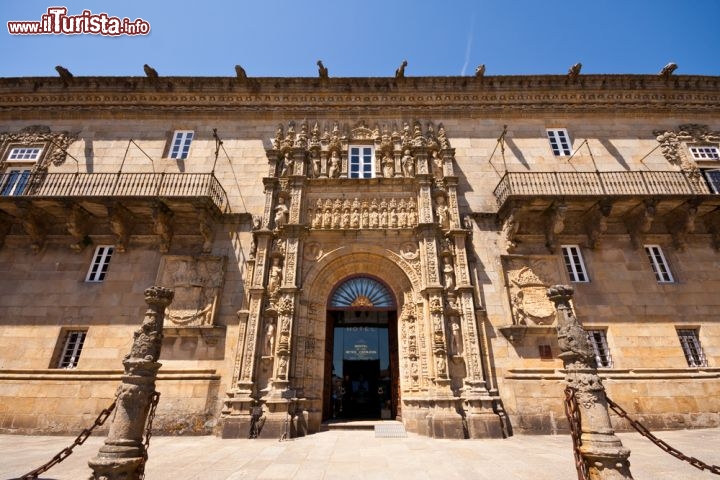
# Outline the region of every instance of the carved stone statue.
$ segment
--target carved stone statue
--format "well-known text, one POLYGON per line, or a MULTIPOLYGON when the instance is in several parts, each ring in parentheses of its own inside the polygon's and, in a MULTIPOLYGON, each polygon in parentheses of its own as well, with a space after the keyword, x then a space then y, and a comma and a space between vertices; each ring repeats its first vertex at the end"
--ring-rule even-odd
POLYGON ((278 294, 282 279, 282 269, 280 265, 280 259, 276 257, 272 261, 272 265, 269 276, 267 289, 270 297, 276 298, 278 294))
POLYGON ((445 282, 446 288, 450 291, 454 289, 455 285, 455 281, 454 270, 451 257, 444 255, 443 258, 443 271, 445 282))
POLYGON ((432 173, 434 178, 439 179, 444 178, 443 167, 443 160, 439 155, 437 150, 432 151, 432 173))
POLYGON ((330 161, 328 169, 328 176, 331 178, 335 178, 339 176, 340 172, 340 160, 338 151, 333 151, 331 155, 330 161))
POLYGON ((287 224, 288 220, 288 215, 289 211, 287 206, 285 204, 285 200, 282 196, 278 200, 278 204, 275 209, 275 225, 277 229, 287 224))
POLYGON ((311 158, 312 172, 314 178, 320 177, 321 171, 321 163, 318 150, 312 150, 310 154, 311 158))
POLYGON ((283 157, 280 167, 280 175, 278 175, 282 177, 294 174, 293 173, 293 161, 289 152, 287 152, 283 157))
POLYGON ((450 320, 450 334, 451 336, 450 347, 452 355, 460 356, 463 352, 462 337, 461 328, 458 317, 453 315, 450 320))
POLYGON ((441 228, 445 229, 449 229, 450 223, 449 210, 446 204, 444 196, 441 195, 436 198, 436 212, 437 220, 441 228))
POLYGON ((263 356, 272 356, 274 352, 275 331, 275 327, 274 322, 270 319, 266 327, 265 335, 263 345, 263 356))
POLYGON ((402 158, 402 163, 403 175, 406 177, 415 177, 415 163, 414 159, 410 154, 410 150, 405 150, 404 155, 402 158))
POLYGON ((394 176, 394 160, 391 155, 386 153, 382 160, 382 164, 383 176, 386 178, 390 178, 394 176))

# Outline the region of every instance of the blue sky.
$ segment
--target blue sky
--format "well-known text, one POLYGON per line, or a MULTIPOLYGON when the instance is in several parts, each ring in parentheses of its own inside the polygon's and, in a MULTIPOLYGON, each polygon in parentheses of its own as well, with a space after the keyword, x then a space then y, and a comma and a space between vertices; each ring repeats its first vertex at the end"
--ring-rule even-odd
POLYGON ((185 76, 234 76, 234 64, 241 64, 250 76, 317 76, 316 60, 322 59, 332 77, 391 76, 404 58, 408 61, 406 76, 436 76, 472 75, 477 64, 486 64, 486 75, 563 74, 577 61, 583 64, 582 73, 617 73, 656 74, 668 61, 679 64, 676 74, 720 75, 720 0, 640 0, 570 1, 548 0, 405 1, 379 0, 352 1, 217 1, 213 0, 164 2, 148 0, 103 1, 89 0, 1 0, 2 31, 0 37, 0 77, 33 76, 56 76, 54 65, 62 65, 78 76, 143 76, 143 63, 153 66, 160 75, 185 76), (83 10, 150 22, 151 30, 148 36, 50 35, 26 36, 8 34, 6 21, 37 20, 52 6, 67 6, 69 14, 80 15, 83 10))

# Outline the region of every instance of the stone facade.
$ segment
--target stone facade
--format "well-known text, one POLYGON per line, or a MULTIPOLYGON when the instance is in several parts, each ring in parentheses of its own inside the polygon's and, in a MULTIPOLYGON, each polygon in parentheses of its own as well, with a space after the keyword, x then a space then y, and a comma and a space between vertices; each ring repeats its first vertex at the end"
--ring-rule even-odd
MULTIPOLYGON (((289 409, 296 410, 295 434, 314 433, 330 415, 331 295, 347 280, 361 276, 376 279, 391 293, 390 319, 391 411, 410 431, 441 438, 501 437, 516 432, 543 433, 567 430, 562 407, 563 383, 554 307, 544 294, 549 285, 571 283, 564 246, 578 247, 587 281, 574 282, 573 308, 586 329, 602 331, 612 363, 598 370, 611 398, 655 429, 720 425, 720 336, 715 289, 719 284, 720 198, 707 182, 719 159, 696 159, 689 147, 719 148, 720 79, 714 77, 581 75, 563 76, 334 79, 284 78, 38 78, 0 79, 0 164, 3 174, 0 207, 0 432, 62 433, 80 430, 111 402, 122 372, 120 363, 143 311, 143 290, 155 283, 175 290, 175 300, 168 306, 157 387, 162 394, 155 423, 158 432, 249 436, 253 406, 263 408, 262 437, 281 436, 289 409), (75 368, 59 368, 68 332, 85 332, 81 352, 75 368), (86 281, 98 246, 114 246, 103 281, 86 281), (673 281, 658 281, 643 246, 659 246, 673 281), (566 129, 572 155, 554 155, 546 129, 566 129), (187 158, 172 158, 175 131, 193 131, 187 158), (677 332, 693 331, 703 352, 687 360, 677 332), (13 158, 13 149, 40 149, 36 160, 13 158), (27 168, 26 184, 12 173, 27 168)), ((374 310, 365 300, 352 306, 357 312, 374 310)))

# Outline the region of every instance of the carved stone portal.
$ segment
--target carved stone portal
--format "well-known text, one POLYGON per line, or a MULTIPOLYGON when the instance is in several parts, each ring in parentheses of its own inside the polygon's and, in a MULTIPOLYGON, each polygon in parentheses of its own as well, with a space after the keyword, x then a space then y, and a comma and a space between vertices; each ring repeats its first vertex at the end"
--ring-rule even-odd
POLYGON ((217 303, 223 283, 225 258, 213 256, 194 257, 190 256, 164 256, 161 261, 157 278, 157 284, 172 288, 175 292, 174 300, 167 308, 166 315, 167 327, 200 327, 213 325, 217 303))
POLYGON ((552 325, 556 319, 555 308, 552 302, 547 298, 546 291, 549 286, 560 281, 561 277, 557 256, 504 256, 502 259, 514 325, 552 325))

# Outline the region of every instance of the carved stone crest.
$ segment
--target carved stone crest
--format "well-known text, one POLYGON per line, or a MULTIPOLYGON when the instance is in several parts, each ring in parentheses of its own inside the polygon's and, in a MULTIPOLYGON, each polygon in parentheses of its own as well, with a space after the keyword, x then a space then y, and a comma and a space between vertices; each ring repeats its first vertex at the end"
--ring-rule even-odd
POLYGON ((504 268, 506 273, 508 292, 514 325, 549 325, 554 323, 556 318, 555 308, 552 302, 547 298, 546 291, 548 287, 560 279, 558 260, 552 256, 534 256, 530 257, 503 257, 504 268))
POLYGON ((157 279, 157 284, 172 288, 175 292, 174 300, 167 308, 166 313, 167 327, 196 327, 213 325, 217 301, 223 284, 225 257, 203 256, 199 257, 170 255, 162 257, 157 279))

